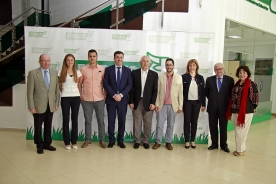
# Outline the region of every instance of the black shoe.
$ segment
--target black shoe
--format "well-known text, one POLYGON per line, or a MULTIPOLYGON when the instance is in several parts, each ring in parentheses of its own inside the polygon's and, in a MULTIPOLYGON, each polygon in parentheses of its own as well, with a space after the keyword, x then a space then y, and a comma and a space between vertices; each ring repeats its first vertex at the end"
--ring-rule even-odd
POLYGON ((39 154, 43 154, 44 152, 42 148, 37 148, 37 153, 39 154))
POLYGON ((138 149, 140 145, 139 143, 135 143, 133 147, 134 149, 138 149))
POLYGON ((194 145, 191 145, 191 148, 196 149, 196 145, 192 146, 194 145))
POLYGON ((184 144, 185 149, 189 149, 190 147, 190 145, 187 146, 185 142, 185 146, 184 144))
POLYGON ((117 145, 121 148, 126 148, 126 147, 123 142, 118 142, 118 144, 117 145))
POLYGON ((218 149, 218 147, 210 146, 209 145, 208 150, 211 150, 218 149))
POLYGON ((225 152, 229 153, 230 151, 228 147, 225 147, 220 149, 223 150, 225 152))
POLYGON ((144 143, 143 145, 145 149, 149 149, 150 147, 148 143, 144 143))
POLYGON ((49 147, 44 147, 43 149, 51 151, 56 151, 56 148, 50 145, 49 147))
POLYGON ((108 147, 108 148, 112 148, 115 144, 115 142, 109 142, 108 147))

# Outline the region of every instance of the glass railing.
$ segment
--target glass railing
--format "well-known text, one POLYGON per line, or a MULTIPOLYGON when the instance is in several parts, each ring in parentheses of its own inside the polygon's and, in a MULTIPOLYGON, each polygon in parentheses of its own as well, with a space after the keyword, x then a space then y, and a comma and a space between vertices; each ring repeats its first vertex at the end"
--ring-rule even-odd
POLYGON ((82 28, 100 28, 109 29, 109 28, 111 24, 111 12, 110 10, 112 6, 110 5, 99 12, 83 20, 79 23, 79 27, 82 28))
POLYGON ((157 7, 156 0, 125 0, 124 9, 124 16, 125 20, 124 23, 125 24, 140 16, 149 11, 157 7))

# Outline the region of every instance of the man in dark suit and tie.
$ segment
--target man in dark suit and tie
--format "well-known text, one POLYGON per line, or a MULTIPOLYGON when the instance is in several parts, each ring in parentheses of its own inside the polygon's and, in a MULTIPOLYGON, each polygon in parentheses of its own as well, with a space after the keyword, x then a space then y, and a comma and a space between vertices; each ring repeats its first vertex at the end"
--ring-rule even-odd
POLYGON ((39 59, 40 68, 32 70, 29 72, 27 80, 27 97, 28 107, 34 118, 34 142, 37 147, 37 154, 44 154, 43 149, 49 150, 54 152, 56 149, 55 147, 51 146, 52 140, 51 136, 53 112, 57 110, 59 105, 60 95, 58 85, 58 78, 57 71, 50 69, 50 56, 46 54, 42 54, 39 59), (42 138, 42 125, 44 122, 44 141, 42 138))
POLYGON ((143 122, 143 137, 142 142, 145 149, 150 149, 149 142, 150 137, 152 121, 153 111, 155 108, 155 104, 157 95, 158 87, 158 74, 155 72, 149 69, 150 63, 150 58, 147 56, 142 56, 140 61, 141 69, 139 69, 132 71, 132 88, 129 93, 129 106, 132 111, 133 117, 134 137, 135 141, 134 145, 134 149, 138 149, 140 145, 141 141, 140 137, 142 130, 142 120, 143 122))
POLYGON ((114 61, 115 65, 110 66, 105 69, 103 85, 107 93, 106 96, 106 104, 108 116, 108 127, 109 141, 108 148, 112 148, 115 144, 115 140, 114 131, 115 127, 116 111, 118 115, 118 135, 117 140, 119 148, 125 148, 124 141, 125 123, 127 110, 128 98, 128 94, 131 89, 132 85, 131 74, 131 70, 123 65, 124 54, 120 51, 116 51, 114 54, 114 61))
POLYGON ((227 143, 227 128, 228 120, 226 120, 226 113, 228 105, 229 100, 231 96, 231 91, 234 84, 233 78, 224 74, 224 67, 222 63, 218 63, 214 65, 214 70, 216 75, 208 77, 206 81, 205 94, 208 99, 208 103, 207 110, 209 117, 209 127, 212 141, 212 145, 208 147, 208 150, 218 149, 218 122, 220 129, 220 146, 222 150, 228 153, 230 152, 227 143))

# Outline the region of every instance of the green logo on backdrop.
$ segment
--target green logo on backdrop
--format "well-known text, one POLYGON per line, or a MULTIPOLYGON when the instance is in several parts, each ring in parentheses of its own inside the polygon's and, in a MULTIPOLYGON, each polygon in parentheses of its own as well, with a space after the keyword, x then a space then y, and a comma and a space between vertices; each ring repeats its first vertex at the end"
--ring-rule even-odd
POLYGON ((50 52, 53 48, 54 47, 50 46, 47 48, 33 47, 32 48, 32 53, 45 53, 45 54, 50 52))
POLYGON ((209 73, 212 73, 212 69, 210 68, 199 68, 198 72, 201 73, 207 73, 205 74, 209 73))
POLYGON ((73 49, 69 48, 65 48, 64 51, 64 53, 70 54, 69 53, 73 54, 74 53, 79 53, 77 52, 81 49, 79 48, 73 49))
POLYGON ((171 33, 171 34, 170 36, 156 35, 149 35, 149 42, 158 43, 168 43, 173 40, 175 40, 176 35, 175 33, 171 33))
POLYGON ((249 2, 263 9, 268 11, 269 9, 271 13, 276 14, 276 0, 246 0, 249 2))
POLYGON ((112 39, 115 40, 129 40, 129 39, 131 35, 131 33, 126 33, 128 34, 112 34, 112 39))
POLYGON ((210 43, 211 42, 213 38, 211 37, 206 37, 208 38, 204 37, 195 37, 194 40, 194 42, 201 43, 210 43))
POLYGON ((139 54, 139 50, 125 50, 124 53, 124 55, 135 55, 139 54))
POLYGON ((44 31, 38 32, 33 31, 29 31, 29 35, 28 33, 29 37, 42 37, 47 38, 45 36, 47 35, 47 31, 45 29, 44 31))
POLYGON ((180 58, 198 58, 200 56, 201 52, 200 51, 198 52, 181 52, 180 54, 180 58))
POLYGON ((67 40, 82 40, 91 41, 93 33, 93 31, 88 31, 88 33, 82 33, 70 32, 66 32, 66 35, 65 36, 67 40))
POLYGON ((97 49, 98 56, 99 55, 107 55, 111 53, 112 49, 113 48, 110 48, 106 49, 97 49))
POLYGON ((170 57, 164 56, 158 56, 154 55, 149 52, 147 52, 146 55, 149 56, 149 57, 151 61, 151 63, 150 68, 157 72, 161 72, 161 68, 160 68, 163 61, 164 63, 166 59, 170 57))
POLYGON ((55 63, 51 63, 50 66, 51 69, 53 69, 57 70, 61 67, 59 66, 63 64, 61 62, 57 62, 55 65, 55 63))

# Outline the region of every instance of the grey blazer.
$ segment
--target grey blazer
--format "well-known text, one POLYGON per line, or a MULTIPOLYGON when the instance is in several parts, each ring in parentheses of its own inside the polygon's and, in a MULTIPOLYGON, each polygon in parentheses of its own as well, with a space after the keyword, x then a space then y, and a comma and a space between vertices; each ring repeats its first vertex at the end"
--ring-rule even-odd
POLYGON ((55 106, 59 106, 60 94, 58 86, 58 78, 57 71, 55 70, 49 69, 50 79, 50 86, 48 90, 47 89, 43 78, 42 73, 40 68, 29 71, 27 83, 27 97, 28 109, 32 109, 35 108, 37 113, 41 114, 45 112, 47 108, 47 103, 49 102, 50 111, 54 113, 54 108, 55 106))

